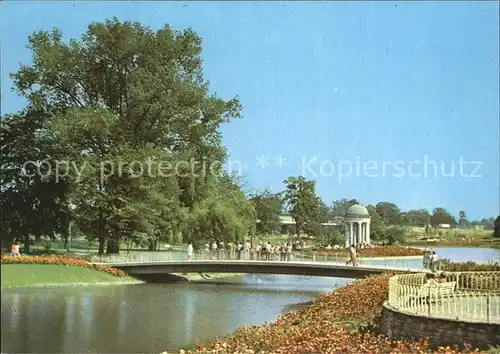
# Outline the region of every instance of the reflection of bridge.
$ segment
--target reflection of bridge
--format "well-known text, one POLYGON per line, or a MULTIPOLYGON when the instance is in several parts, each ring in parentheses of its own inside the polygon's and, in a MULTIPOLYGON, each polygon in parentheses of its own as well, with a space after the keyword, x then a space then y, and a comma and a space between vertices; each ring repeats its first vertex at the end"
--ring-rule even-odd
POLYGON ((122 260, 118 259, 114 260, 106 260, 102 259, 99 263, 108 265, 122 270, 133 276, 143 276, 152 277, 165 275, 173 273, 235 273, 274 274, 320 276, 330 277, 353 278, 361 278, 386 272, 394 272, 398 273, 409 272, 427 272, 427 270, 421 269, 390 266, 366 265, 354 267, 343 262, 299 261, 271 261, 249 260, 178 260, 168 261, 162 260, 152 261, 122 260))

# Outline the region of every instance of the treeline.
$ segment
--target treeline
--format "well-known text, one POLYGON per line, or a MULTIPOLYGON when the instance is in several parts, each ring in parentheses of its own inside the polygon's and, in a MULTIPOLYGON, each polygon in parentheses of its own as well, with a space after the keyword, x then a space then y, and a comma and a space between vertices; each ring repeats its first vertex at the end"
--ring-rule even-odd
MULTIPOLYGON (((356 199, 342 199, 334 201, 329 207, 316 195, 314 181, 309 181, 301 177, 290 177, 285 183, 285 190, 274 194, 267 190, 253 196, 251 200, 255 203, 257 216, 260 221, 257 225, 257 231, 266 235, 283 231, 279 222, 279 215, 288 214, 296 221, 296 225, 285 228, 288 233, 303 234, 317 236, 318 242, 322 244, 343 244, 344 234, 342 219, 352 205, 359 204, 356 199), (338 223, 338 227, 325 227, 321 225, 332 221, 338 223)), ((500 217, 468 222, 465 211, 459 211, 458 220, 444 208, 439 207, 430 212, 426 209, 412 210, 404 212, 395 204, 390 202, 380 202, 375 205, 365 205, 371 217, 371 236, 373 240, 383 241, 388 243, 403 242, 409 227, 421 227, 430 235, 433 228, 446 225, 451 228, 464 227, 462 228, 481 226, 486 230, 494 230, 495 237, 500 237, 500 217)))

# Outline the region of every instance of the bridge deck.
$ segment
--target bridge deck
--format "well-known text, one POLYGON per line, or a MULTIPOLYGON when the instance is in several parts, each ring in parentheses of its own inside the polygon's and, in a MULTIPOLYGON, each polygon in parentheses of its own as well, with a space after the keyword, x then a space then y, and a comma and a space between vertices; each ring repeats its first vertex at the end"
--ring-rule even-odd
POLYGON ((379 266, 375 265, 365 266, 354 266, 341 263, 310 261, 270 261, 248 260, 201 260, 167 261, 128 261, 100 262, 97 264, 103 264, 115 267, 124 270, 132 275, 151 274, 186 273, 248 273, 302 275, 335 277, 358 278, 389 272, 409 272, 413 273, 420 272, 428 272, 428 270, 417 268, 409 268, 389 266, 379 266))

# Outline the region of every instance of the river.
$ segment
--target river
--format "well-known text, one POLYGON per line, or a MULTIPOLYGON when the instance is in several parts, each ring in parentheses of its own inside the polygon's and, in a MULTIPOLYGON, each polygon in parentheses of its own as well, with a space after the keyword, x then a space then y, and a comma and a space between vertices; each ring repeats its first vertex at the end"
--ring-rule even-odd
MULTIPOLYGON (((280 314, 293 310, 294 306, 310 301, 320 294, 346 284, 352 280, 333 278, 275 275, 253 275, 249 274, 215 283, 136 284, 103 286, 95 285, 80 287, 54 287, 15 289, 2 289, 2 353, 81 353, 85 352, 132 353, 158 352, 193 346, 197 341, 203 343, 220 336, 234 332, 239 326, 261 324, 267 321, 273 321, 280 314)), ((435 248, 442 257, 458 261, 473 260, 477 262, 498 261, 500 250, 475 248, 435 248)), ((422 261, 414 260, 415 266, 422 261)))

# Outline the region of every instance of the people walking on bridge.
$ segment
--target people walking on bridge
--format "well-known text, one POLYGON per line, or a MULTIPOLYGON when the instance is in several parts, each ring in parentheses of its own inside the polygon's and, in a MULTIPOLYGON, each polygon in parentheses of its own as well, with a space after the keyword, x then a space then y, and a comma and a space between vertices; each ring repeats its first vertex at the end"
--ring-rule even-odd
POLYGON ((267 261, 271 260, 272 254, 272 246, 270 242, 268 241, 266 245, 266 259, 267 261))
POLYGON ((236 248, 236 252, 237 260, 241 260, 241 253, 243 250, 243 244, 240 242, 239 241, 236 248))
POLYGON ((221 239, 219 242, 218 248, 219 250, 219 259, 221 260, 225 259, 225 245, 223 240, 221 239))
POLYGON ((262 245, 260 242, 256 247, 256 258, 257 260, 261 260, 262 246, 262 245))
POLYGON ((292 255, 292 245, 291 243, 287 243, 286 246, 286 261, 291 261, 292 255))
POLYGON ((207 241, 204 246, 204 252, 203 250, 204 255, 204 259, 207 260, 209 260, 210 252, 210 246, 208 242, 209 241, 207 241))
POLYGON ((437 265, 438 257, 435 250, 433 250, 431 251, 430 260, 430 268, 433 273, 435 273, 437 269, 437 265))
POLYGON ((188 260, 192 260, 193 258, 193 256, 194 250, 192 241, 189 241, 188 247, 187 250, 187 256, 188 260))
POLYGON ((232 259, 232 244, 231 242, 227 242, 226 245, 226 259, 228 260, 232 259))
POLYGON ((212 254, 211 259, 214 260, 218 258, 217 255, 218 257, 218 248, 216 240, 214 238, 212 245, 212 254))
POLYGON ((251 244, 249 240, 248 239, 245 243, 244 248, 244 254, 245 260, 249 260, 250 256, 250 252, 251 244))
POLYGON ((359 265, 357 259, 356 249, 354 245, 351 245, 349 249, 349 254, 350 258, 346 263, 346 265, 351 264, 354 266, 358 266, 359 265))

